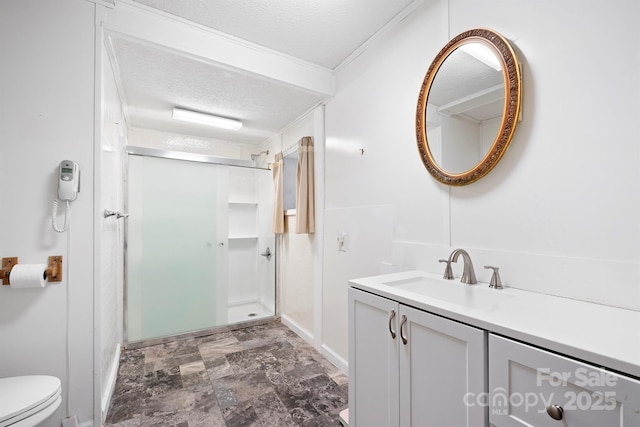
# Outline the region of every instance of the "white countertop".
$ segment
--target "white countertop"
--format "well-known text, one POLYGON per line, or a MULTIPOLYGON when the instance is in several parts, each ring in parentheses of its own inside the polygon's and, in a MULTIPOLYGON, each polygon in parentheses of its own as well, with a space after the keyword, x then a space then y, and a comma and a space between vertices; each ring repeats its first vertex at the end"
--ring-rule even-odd
POLYGON ((488 288, 488 284, 480 282, 474 285, 461 284, 459 279, 445 280, 436 275, 416 270, 349 280, 350 286, 366 291, 439 315, 578 359, 607 369, 640 377, 640 312, 592 303, 547 295, 511 288, 497 290, 488 288))

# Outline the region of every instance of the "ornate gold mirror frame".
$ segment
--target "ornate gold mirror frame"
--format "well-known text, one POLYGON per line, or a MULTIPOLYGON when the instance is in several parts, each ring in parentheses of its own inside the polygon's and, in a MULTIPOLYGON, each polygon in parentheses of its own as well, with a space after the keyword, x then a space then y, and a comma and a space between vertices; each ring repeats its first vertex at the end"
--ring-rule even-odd
POLYGON ((460 186, 472 183, 483 177, 492 170, 503 156, 514 134, 517 123, 520 119, 521 100, 522 96, 521 67, 514 50, 506 39, 496 32, 486 29, 472 29, 458 35, 445 45, 437 55, 429 67, 420 90, 418 101, 416 117, 416 130, 417 142, 420 156, 426 168, 435 179, 447 185, 460 186), (483 43, 492 50, 500 60, 504 83, 504 101, 501 125, 493 143, 482 159, 472 168, 461 173, 450 172, 437 162, 432 153, 427 138, 427 125, 426 116, 429 93, 437 73, 444 62, 454 51, 466 43, 483 43))

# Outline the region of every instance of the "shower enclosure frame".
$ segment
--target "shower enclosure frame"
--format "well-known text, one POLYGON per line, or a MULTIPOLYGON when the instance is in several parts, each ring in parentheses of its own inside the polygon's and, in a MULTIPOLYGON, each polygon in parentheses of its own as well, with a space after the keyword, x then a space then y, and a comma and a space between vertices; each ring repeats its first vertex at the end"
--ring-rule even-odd
MULTIPOLYGON (((271 254, 274 264, 274 314, 259 319, 242 321, 230 324, 209 327, 193 331, 154 338, 133 341, 129 341, 128 296, 129 282, 128 273, 129 223, 124 221, 124 230, 123 295, 123 349, 130 349, 140 348, 184 339, 195 338, 218 332, 223 332, 266 323, 278 319, 280 315, 279 294, 277 283, 278 271, 276 244, 271 254)), ((193 153, 181 152, 144 147, 130 146, 125 146, 124 166, 123 170, 124 176, 123 206, 125 212, 129 212, 129 155, 168 159, 235 167, 265 170, 270 170, 268 163, 249 160, 237 159, 193 153)))

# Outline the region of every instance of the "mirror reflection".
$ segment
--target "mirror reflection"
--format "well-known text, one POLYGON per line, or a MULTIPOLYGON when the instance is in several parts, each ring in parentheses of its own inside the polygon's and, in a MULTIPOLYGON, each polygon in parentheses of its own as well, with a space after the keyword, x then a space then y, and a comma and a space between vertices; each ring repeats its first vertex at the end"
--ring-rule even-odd
POLYGON ((513 136, 520 117, 522 82, 520 64, 516 55, 508 40, 492 30, 480 28, 466 31, 453 38, 438 53, 428 69, 419 93, 416 115, 416 133, 419 155, 427 171, 440 183, 455 186, 468 185, 483 177, 495 167, 504 154, 513 136))
POLYGON ((429 148, 434 159, 445 171, 454 174, 460 174, 473 168, 481 161, 490 150, 500 131, 504 110, 504 81, 501 58, 494 49, 479 41, 472 41, 459 45, 441 64, 434 78, 428 94, 426 113, 426 130, 429 148))

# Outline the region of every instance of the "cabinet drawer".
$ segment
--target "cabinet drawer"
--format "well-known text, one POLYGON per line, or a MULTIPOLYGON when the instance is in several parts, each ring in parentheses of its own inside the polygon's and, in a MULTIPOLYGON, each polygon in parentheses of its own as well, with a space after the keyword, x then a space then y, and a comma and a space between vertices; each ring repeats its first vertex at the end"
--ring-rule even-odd
POLYGON ((526 426, 547 427, 599 427, 608 426, 635 427, 640 426, 640 381, 562 356, 494 335, 489 336, 489 406, 490 422, 497 427, 526 426), (558 412, 562 411, 562 420, 557 420, 547 413, 547 408, 553 405, 560 407, 550 410, 559 416, 558 412))

